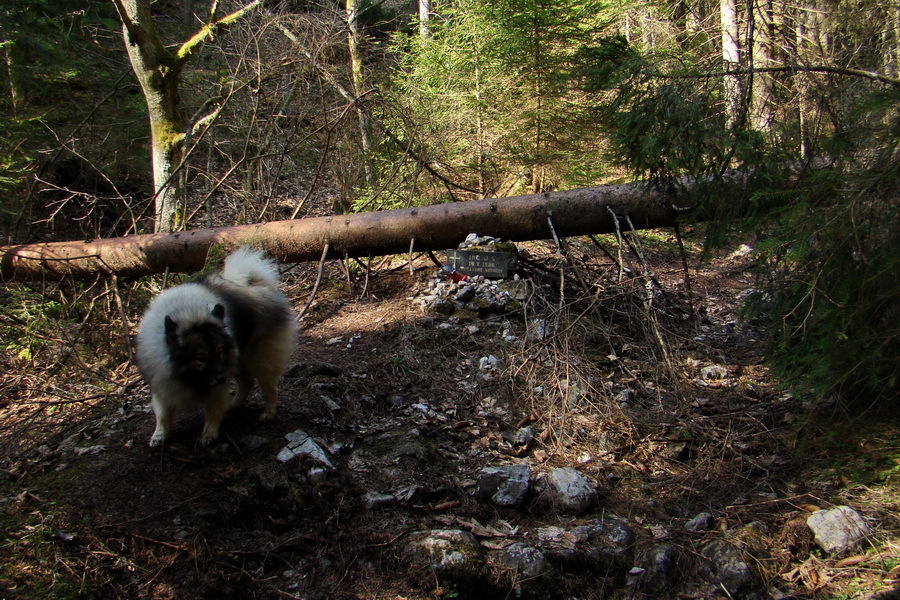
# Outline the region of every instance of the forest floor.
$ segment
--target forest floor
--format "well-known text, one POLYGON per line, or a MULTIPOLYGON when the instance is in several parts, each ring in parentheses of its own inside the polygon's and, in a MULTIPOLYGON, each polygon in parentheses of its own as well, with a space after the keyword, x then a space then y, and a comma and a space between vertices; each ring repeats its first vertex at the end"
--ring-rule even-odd
MULTIPOLYGON (((447 585, 412 563, 405 549, 410 532, 458 527, 474 534, 488 548, 502 548, 543 526, 571 524, 579 519, 531 503, 520 509, 500 509, 473 498, 473 483, 484 466, 525 462, 537 476, 556 466, 574 466, 597 483, 601 496, 595 514, 612 513, 628 521, 637 533, 637 557, 661 539, 680 548, 680 574, 663 598, 729 598, 726 592, 700 577, 697 568, 703 543, 754 520, 764 523, 770 557, 762 567, 772 598, 889 598, 900 577, 900 423, 872 410, 849 413, 838 402, 789 390, 767 369, 758 332, 737 318, 740 301, 754 284, 745 248, 721 252, 690 273, 690 295, 672 240, 644 240, 643 262, 632 255, 630 278, 609 255, 573 242, 565 263, 552 245, 532 243, 523 275, 534 291, 513 314, 463 321, 424 313, 412 299, 437 269, 421 257, 413 274, 406 268, 344 278, 338 270, 327 274, 302 322, 297 353, 279 391, 279 415, 273 422, 257 423, 259 397, 227 414, 220 443, 199 446, 200 414, 183 415, 165 448, 146 446, 154 425, 147 388, 128 364, 82 365, 118 384, 105 391, 72 395, 65 382, 46 377, 34 394, 13 393, 0 414, 6 437, 0 503, 0 598, 348 598, 529 597, 530 590, 488 560, 486 586, 470 592, 447 585), (872 524, 873 535, 847 557, 824 554, 797 523, 813 509, 849 504, 872 524), (299 459, 284 463, 275 460, 288 432, 307 431, 328 453, 333 470, 299 459), (710 531, 687 531, 683 524, 701 511, 711 513, 717 522, 710 531), (536 440, 524 447, 510 443, 509 432, 528 424, 536 440), (497 356, 496 369, 479 369, 481 357, 497 356), (551 335, 531 335, 535 322, 554 331, 551 335)), ((557 578, 545 598, 645 598, 639 587, 605 581, 594 572, 573 572, 557 578)), ((315 267, 296 266, 286 272, 285 287, 298 309, 308 300, 315 267)), ((6 392, 39 380, 7 375, 6 392)))

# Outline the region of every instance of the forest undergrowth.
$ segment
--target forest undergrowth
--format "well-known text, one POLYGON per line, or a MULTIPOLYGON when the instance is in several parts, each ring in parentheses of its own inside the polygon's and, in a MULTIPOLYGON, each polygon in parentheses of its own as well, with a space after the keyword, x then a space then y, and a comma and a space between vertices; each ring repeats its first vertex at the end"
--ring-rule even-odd
MULTIPOLYGON (((437 269, 424 255, 407 266, 400 257, 373 263, 367 273, 356 265, 327 264, 313 302, 303 318, 296 364, 326 362, 342 373, 339 411, 326 417, 315 378, 286 376, 280 395, 281 415, 274 425, 253 426, 250 409, 235 409, 222 443, 206 450, 196 444, 196 418, 186 416, 173 446, 160 453, 145 447, 152 427, 147 390, 130 360, 135 326, 150 297, 148 281, 8 287, 2 292, 11 309, 4 314, 0 465, 3 533, 0 584, 9 598, 327 597, 338 598, 429 598, 460 593, 407 573, 401 540, 411 530, 441 523, 494 523, 498 517, 525 530, 563 518, 531 509, 498 516, 477 503, 458 481, 497 461, 526 460, 538 474, 557 466, 575 466, 599 484, 603 508, 634 522, 641 551, 659 539, 675 543, 687 558, 674 593, 691 598, 725 598, 695 574, 700 544, 710 536, 756 520, 765 524, 770 555, 764 566, 769 589, 793 598, 867 598, 890 591, 900 578, 900 493, 900 430, 895 415, 847 409, 840 401, 780 382, 766 366, 766 347, 753 322, 739 319, 740 302, 753 290, 752 248, 739 245, 698 263, 702 249, 689 234, 683 255, 674 236, 664 232, 644 233, 521 244, 520 277, 529 290, 516 313, 460 322, 422 313, 408 299, 437 269), (280 436, 300 426, 325 440, 341 434, 360 448, 381 422, 387 431, 413 423, 440 451, 408 473, 370 468, 364 483, 349 468, 356 454, 334 452, 339 474, 323 483, 290 481, 278 494, 257 491, 272 458, 244 446, 242 435, 263 436, 263 451, 274 455, 280 436), (874 534, 850 556, 825 555, 796 524, 815 508, 849 503, 872 523, 874 534), (412 482, 429 494, 377 511, 358 500, 366 486, 388 490, 412 482), (534 428, 536 443, 526 449, 509 446, 503 431, 516 425, 534 428), (713 532, 687 532, 681 524, 702 510, 717 515, 713 532), (479 357, 496 355, 502 367, 487 380, 474 375, 479 357), (420 420, 397 397, 428 407, 449 420, 420 420)), ((589 576, 575 575, 561 592, 574 597, 650 598, 632 586, 606 588, 589 576)), ((284 287, 298 311, 311 297, 316 267, 284 264, 284 287)), ((492 575, 493 592, 515 593, 515 584, 500 570, 492 575)))

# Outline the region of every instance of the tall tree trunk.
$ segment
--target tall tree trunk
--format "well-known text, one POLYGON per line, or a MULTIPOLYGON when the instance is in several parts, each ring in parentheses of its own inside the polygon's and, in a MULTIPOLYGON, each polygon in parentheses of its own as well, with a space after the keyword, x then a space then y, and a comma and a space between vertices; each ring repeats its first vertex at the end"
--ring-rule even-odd
POLYGON ((362 35, 359 26, 358 15, 358 0, 346 0, 346 10, 348 29, 348 43, 354 94, 357 99, 356 108, 361 138, 361 144, 363 155, 363 166, 367 185, 374 188, 375 178, 370 159, 371 155, 370 126, 368 118, 359 100, 365 94, 365 79, 361 46, 362 35))
POLYGON ((648 54, 652 54, 656 45, 655 38, 656 34, 653 19, 652 7, 648 4, 639 9, 639 15, 643 45, 643 50, 648 54))
POLYGON ((485 173, 486 163, 486 144, 483 117, 484 108, 482 95, 481 58, 480 47, 476 48, 475 81, 476 111, 477 142, 478 178, 478 191, 483 197, 487 194, 485 173))
POLYGON ((17 118, 17 114, 20 101, 23 96, 19 89, 19 77, 17 72, 18 68, 15 58, 15 42, 10 40, 3 44, 3 48, 7 73, 7 78, 9 86, 10 98, 13 118, 17 118))
POLYGON ((546 189, 546 167, 544 153, 544 129, 543 125, 544 113, 544 85, 546 74, 545 54, 543 28, 540 24, 537 13, 539 6, 533 6, 532 25, 530 34, 532 58, 534 71, 533 78, 533 93, 536 104, 534 114, 534 162, 532 166, 532 189, 534 193, 540 193, 546 189))
POLYGON ((217 14, 211 14, 209 23, 174 51, 170 51, 162 42, 152 17, 150 0, 112 0, 119 14, 122 24, 123 36, 131 65, 139 81, 147 105, 151 128, 151 146, 155 201, 155 230, 159 232, 171 231, 174 225, 178 199, 182 197, 182 180, 176 177, 175 170, 181 167, 187 125, 180 108, 179 86, 181 73, 190 57, 200 50, 207 40, 257 6, 262 0, 255 0, 237 11, 220 19, 217 14))
POLYGON ((147 0, 119 0, 115 3, 119 9, 123 24, 123 36, 130 61, 141 87, 147 106, 151 129, 152 167, 155 197, 155 231, 162 232, 172 230, 179 195, 178 182, 173 176, 175 168, 182 162, 185 121, 180 109, 179 80, 184 63, 165 47, 158 33, 151 15, 150 4, 147 0))
POLYGON ((732 127, 738 124, 739 120, 742 98, 740 77, 736 72, 740 67, 740 59, 739 28, 737 0, 720 0, 721 37, 722 41, 722 54, 725 73, 724 78, 724 92, 725 108, 728 126, 732 127))
MULTIPOLYGON (((797 62, 802 65, 815 64, 817 60, 817 48, 819 39, 817 9, 813 0, 809 0, 797 6, 795 21, 796 46, 797 62)), ((801 72, 794 75, 797 88, 800 140, 800 155, 805 158, 812 156, 813 151, 813 139, 815 118, 815 109, 813 105, 812 80, 813 74, 806 72, 801 72)))
MULTIPOLYGON (((773 28, 773 13, 772 0, 749 0, 748 16, 754 23, 754 35, 751 41, 753 49, 753 70, 764 69, 775 66, 773 28)), ((774 93, 774 82, 771 74, 766 72, 754 71, 752 75, 753 79, 752 92, 750 107, 752 128, 758 131, 769 131, 773 117, 774 93)))
POLYGON ((419 36, 424 39, 431 37, 430 25, 431 5, 431 0, 418 0, 419 36))

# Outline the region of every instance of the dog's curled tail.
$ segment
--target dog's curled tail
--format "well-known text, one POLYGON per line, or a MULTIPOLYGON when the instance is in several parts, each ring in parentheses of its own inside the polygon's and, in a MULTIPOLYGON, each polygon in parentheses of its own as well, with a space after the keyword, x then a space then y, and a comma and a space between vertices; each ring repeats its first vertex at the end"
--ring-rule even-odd
POLYGON ((246 286, 265 286, 277 288, 280 280, 279 270, 274 260, 265 258, 263 251, 247 247, 241 247, 230 254, 225 260, 222 273, 222 277, 233 282, 246 286))

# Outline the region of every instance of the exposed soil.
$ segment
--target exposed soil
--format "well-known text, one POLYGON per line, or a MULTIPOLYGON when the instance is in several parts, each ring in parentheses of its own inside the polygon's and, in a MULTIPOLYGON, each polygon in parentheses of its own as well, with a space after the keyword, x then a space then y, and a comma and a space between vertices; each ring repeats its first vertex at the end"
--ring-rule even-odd
MULTIPOLYGON (((898 576, 898 495, 857 485, 848 471, 828 470, 828 452, 809 416, 836 412, 835 406, 787 394, 763 364, 763 349, 753 328, 736 320, 736 305, 752 284, 746 255, 726 253, 692 274, 694 321, 677 256, 645 266, 656 280, 654 306, 646 307, 643 282, 619 283, 616 264, 584 247, 578 257, 589 289, 583 291, 570 269, 562 303, 553 248, 534 245, 531 258, 551 270, 527 269, 537 291, 521 313, 462 323, 424 314, 409 299, 436 269, 421 260, 414 275, 403 269, 371 277, 363 294, 361 273, 350 287, 337 271, 324 283, 303 322, 295 364, 282 381, 278 419, 260 425, 258 397, 227 415, 220 443, 199 447, 200 414, 184 415, 163 450, 146 447, 153 428, 146 387, 138 381, 74 416, 69 428, 9 466, 4 484, 6 537, 1 598, 429 598, 466 594, 444 585, 404 556, 405 539, 415 530, 452 527, 470 530, 489 548, 502 548, 540 526, 572 522, 575 518, 530 505, 520 510, 501 510, 472 498, 472 484, 483 466, 526 461, 536 475, 556 466, 574 466, 598 482, 603 497, 597 513, 613 513, 629 521, 638 533, 638 554, 662 538, 680 547, 685 558, 677 588, 661 597, 726 598, 695 572, 698 548, 724 531, 759 519, 768 527, 770 588, 792 597, 866 597, 892 588, 898 576), (858 553, 881 557, 846 567, 818 552, 797 520, 812 506, 827 506, 850 502, 876 525, 879 537, 858 553), (276 462, 287 432, 306 430, 327 450, 335 469, 319 473, 309 461, 276 462), (566 330, 554 340, 527 341, 527 326, 538 317, 566 330), (718 525, 709 532, 688 532, 683 523, 703 510, 714 514, 718 525), (506 434, 528 423, 538 438, 528 447, 517 446, 506 434), (479 369, 480 357, 498 356, 503 367, 490 373, 479 369), (722 368, 702 377, 708 365, 722 368)), ((897 454, 896 424, 857 424, 844 430, 852 456, 897 454)), ((592 573, 572 573, 563 589, 541 592, 562 597, 645 597, 635 587, 606 582, 592 573)), ((509 574, 495 567, 486 586, 468 595, 503 598, 517 595, 509 574)), ((311 273, 290 270, 285 285, 299 308, 307 300, 311 273)), ((120 373, 123 382, 136 377, 132 367, 120 373)))

